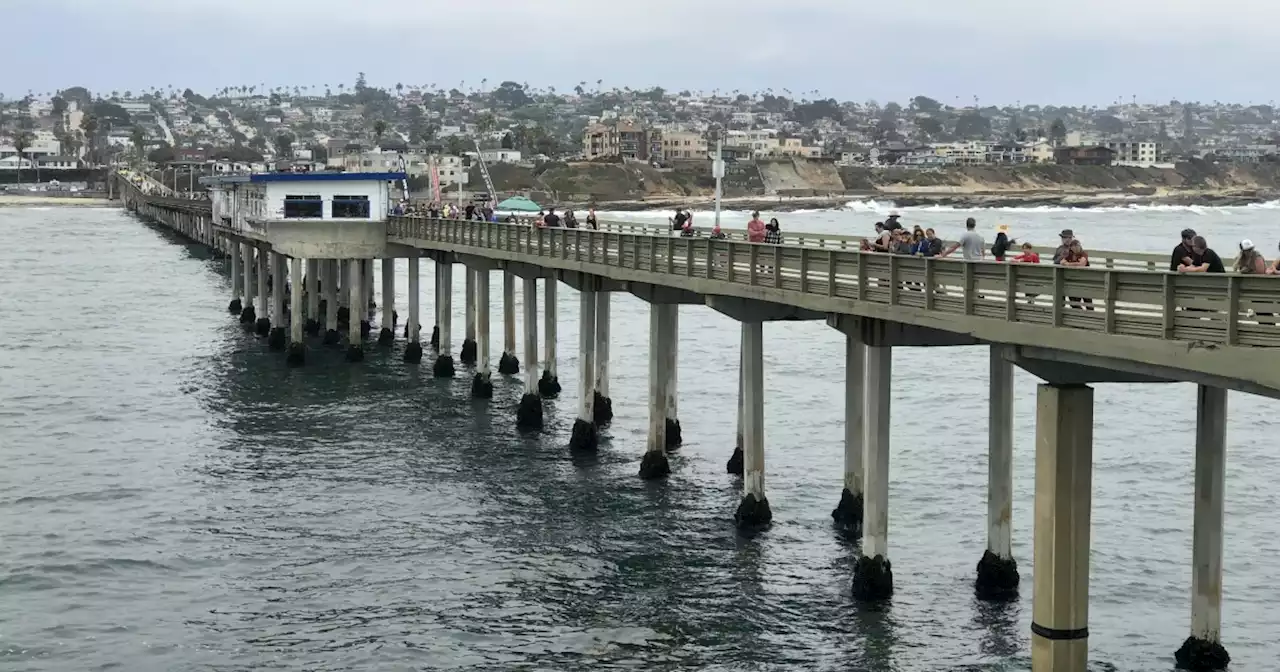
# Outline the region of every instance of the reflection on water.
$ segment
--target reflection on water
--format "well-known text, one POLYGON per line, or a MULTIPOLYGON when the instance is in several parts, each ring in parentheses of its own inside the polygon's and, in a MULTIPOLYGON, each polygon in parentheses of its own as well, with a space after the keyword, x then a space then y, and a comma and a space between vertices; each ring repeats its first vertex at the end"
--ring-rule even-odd
MULTIPOLYGON (((613 300, 613 421, 592 458, 566 450, 575 408, 577 296, 560 291, 562 399, 546 402, 547 432, 525 437, 513 427, 521 381, 497 376, 493 401, 472 401, 468 370, 447 381, 402 363, 399 348, 368 347, 364 364, 347 365, 340 349, 311 348, 305 368, 292 369, 226 314, 225 264, 114 211, 0 211, 0 265, 0 449, 8 474, 0 483, 0 582, 8 609, 0 610, 0 668, 17 670, 124 669, 769 670, 1029 670, 1033 379, 1020 373, 1016 381, 1014 553, 1022 562, 1023 597, 1011 605, 976 604, 971 585, 985 534, 986 356, 980 347, 896 352, 890 523, 896 594, 886 605, 857 606, 848 594, 858 544, 831 527, 842 479, 842 338, 820 323, 771 324, 765 329, 767 487, 776 522, 763 534, 742 537, 731 524, 741 485, 723 471, 734 442, 738 329, 711 310, 685 307, 681 316, 681 417, 686 443, 672 458, 673 477, 659 484, 636 479, 647 423, 647 305, 622 295, 613 300)), ((1167 418, 1193 418, 1194 392, 1189 386, 1100 386, 1097 391, 1091 633, 1095 669, 1166 670, 1187 629, 1192 442, 1186 427, 1167 418)), ((1240 669, 1264 669, 1279 655, 1272 569, 1280 502, 1266 475, 1280 470, 1271 442, 1274 402, 1233 394, 1228 499, 1226 642, 1240 669)), ((1018 225, 1036 230, 1062 226, 1048 215, 1018 225)))

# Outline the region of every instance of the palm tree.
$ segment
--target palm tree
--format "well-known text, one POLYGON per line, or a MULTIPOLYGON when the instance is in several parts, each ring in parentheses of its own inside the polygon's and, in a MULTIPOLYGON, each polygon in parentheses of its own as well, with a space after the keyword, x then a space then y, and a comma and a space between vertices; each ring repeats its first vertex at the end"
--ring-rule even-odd
POLYGON ((373 130, 376 142, 380 145, 382 137, 386 130, 387 125, 385 121, 381 120, 376 120, 373 125, 373 130))
POLYGON ((397 95, 402 95, 402 92, 404 87, 403 83, 398 82, 395 86, 396 92, 397 90, 397 95))
POLYGON ((83 115, 81 123, 81 130, 83 131, 88 151, 87 155, 92 159, 96 158, 95 155, 95 148, 97 136, 98 124, 97 118, 90 114, 83 115))
POLYGON ((138 163, 140 164, 142 160, 144 144, 145 142, 145 133, 141 126, 134 125, 131 134, 131 140, 135 147, 138 163))
POLYGON ((21 174, 23 154, 30 145, 32 141, 32 137, 27 131, 20 131, 12 138, 12 143, 17 153, 18 159, 17 165, 18 169, 18 182, 21 183, 21 174))

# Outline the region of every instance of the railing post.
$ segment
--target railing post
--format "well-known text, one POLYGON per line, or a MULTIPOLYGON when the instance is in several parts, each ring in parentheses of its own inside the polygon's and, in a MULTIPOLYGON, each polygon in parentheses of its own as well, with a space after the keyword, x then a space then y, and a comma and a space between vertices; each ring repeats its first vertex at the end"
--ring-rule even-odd
POLYGON ((974 262, 964 261, 963 271, 964 315, 973 315, 975 310, 976 290, 976 280, 974 270, 974 262))
POLYGON ((773 250, 774 262, 774 287, 779 290, 782 286, 782 257, 781 253, 782 249, 782 245, 775 245, 773 250))
POLYGON ((858 251, 855 256, 857 264, 857 299, 864 302, 867 298, 868 288, 868 275, 865 262, 869 258, 869 254, 861 251, 858 251))
POLYGON ((730 240, 726 240, 727 276, 728 282, 733 283, 735 280, 735 268, 736 246, 737 244, 730 240))
POLYGON ((1173 339, 1175 331, 1176 301, 1176 274, 1167 272, 1162 279, 1162 296, 1163 302, 1162 321, 1163 339, 1173 339))
POLYGON ((666 236, 667 275, 674 275, 674 239, 670 236, 666 236))
POLYGON ((748 284, 754 287, 757 283, 758 261, 758 245, 754 244, 749 244, 749 265, 748 284))
POLYGON ((836 296, 836 253, 828 249, 827 254, 828 267, 827 280, 827 296, 836 296))
POLYGON ((799 251, 800 255, 799 284, 801 293, 808 293, 807 279, 809 263, 808 249, 802 247, 799 251))
POLYGON ((1006 285, 1007 289, 1006 302, 1006 320, 1010 322, 1017 322, 1017 312, 1016 298, 1017 294, 1017 264, 1011 263, 1006 265, 1006 285))
POLYGON ((1065 300, 1064 281, 1064 270, 1062 266, 1053 265, 1052 286, 1053 303, 1052 310, 1052 326, 1057 327, 1062 326, 1063 320, 1063 305, 1065 300))
POLYGON ((1240 288, 1241 276, 1233 274, 1227 276, 1227 306, 1226 325, 1225 344, 1229 346, 1238 344, 1238 326, 1240 311, 1240 288))
POLYGON ((935 308, 936 294, 936 260, 932 257, 925 257, 925 306, 926 310, 932 310, 935 308))
POLYGON ((688 277, 692 277, 694 273, 694 263, 693 259, 695 246, 693 238, 686 238, 686 245, 685 253, 686 275, 688 277))
POLYGON ((898 262, 899 258, 896 254, 889 257, 889 305, 893 306, 898 304, 899 295, 898 288, 898 279, 899 273, 898 262))
POLYGON ((1104 333, 1109 334, 1114 334, 1116 330, 1116 323, 1115 302, 1118 290, 1115 270, 1107 270, 1104 277, 1105 299, 1106 305, 1104 311, 1104 333))

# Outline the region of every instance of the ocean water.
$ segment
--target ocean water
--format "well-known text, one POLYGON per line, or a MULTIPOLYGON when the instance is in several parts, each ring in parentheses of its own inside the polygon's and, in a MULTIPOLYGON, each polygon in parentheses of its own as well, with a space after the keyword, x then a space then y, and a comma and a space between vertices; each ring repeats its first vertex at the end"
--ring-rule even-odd
MULTIPOLYGON (((561 399, 546 402, 547 432, 523 437, 513 428, 520 381, 498 378, 492 402, 469 400, 469 371, 447 382, 401 362, 402 341, 385 351, 370 342, 362 365, 312 342, 306 367, 293 370, 227 314, 226 264, 118 210, 0 208, 0 460, 0 670, 872 670, 1029 670, 1035 378, 1016 373, 1014 547, 1024 586, 1019 602, 995 607, 974 601, 971 584, 985 541, 986 349, 901 349, 895 353, 889 543, 897 591, 889 604, 861 608, 848 595, 856 544, 835 533, 829 515, 839 496, 842 475, 843 339, 836 331, 811 323, 767 324, 765 443, 773 528, 745 538, 731 524, 741 485, 723 470, 734 444, 737 324, 707 308, 685 307, 680 315, 680 412, 686 443, 673 457, 671 479, 653 484, 636 478, 646 427, 647 307, 630 296, 613 297, 612 394, 616 416, 595 458, 572 457, 566 448, 576 406, 577 294, 566 286, 559 293, 561 399)), ((1089 654, 1096 670, 1167 670, 1188 631, 1195 389, 1181 384, 1097 386, 1089 654)), ((1233 392, 1230 398, 1223 635, 1237 670, 1273 670, 1280 652, 1275 559, 1280 552, 1276 402, 1233 392)), ((1165 251, 1188 225, 1222 249, 1247 236, 1274 250, 1268 208, 1087 211, 904 211, 904 217, 954 235, 967 215, 1047 244, 1066 226, 1099 248, 1165 251)), ((785 230, 866 231, 881 212, 865 205, 841 211, 780 214, 785 230)), ((500 350, 500 291, 493 291, 494 360, 500 350)), ((455 275, 455 332, 460 344, 463 281, 455 275)), ((405 306, 406 263, 400 262, 397 305, 405 306)), ((423 268, 423 307, 431 294, 431 272, 423 268)))

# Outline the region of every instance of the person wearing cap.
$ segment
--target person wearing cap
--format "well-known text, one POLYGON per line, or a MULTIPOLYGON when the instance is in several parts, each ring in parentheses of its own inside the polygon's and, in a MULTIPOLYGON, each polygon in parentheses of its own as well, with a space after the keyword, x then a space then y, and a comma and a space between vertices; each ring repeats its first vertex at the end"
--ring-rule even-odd
POLYGON ((1225 268, 1219 255, 1207 246, 1207 240, 1201 236, 1195 236, 1192 240, 1192 256, 1189 263, 1185 263, 1179 266, 1178 272, 1187 273, 1226 273, 1225 268))
POLYGON ((1071 244, 1075 240, 1073 230, 1069 229, 1063 229, 1060 233, 1060 244, 1056 249, 1053 258, 1053 264, 1061 264, 1062 260, 1070 253, 1071 244))
POLYGON ((1240 254, 1234 266, 1234 271, 1243 274, 1265 274, 1267 270, 1267 265, 1262 255, 1256 250, 1254 245, 1251 240, 1246 239, 1239 242, 1240 254))
POLYGON ((884 229, 891 231, 901 228, 902 224, 899 220, 899 214, 896 210, 892 210, 884 223, 884 229))
POLYGON ((1180 266, 1186 265, 1190 265, 1194 258, 1192 246, 1192 242, 1197 233, 1192 229, 1188 228, 1181 231, 1181 241, 1171 254, 1169 271, 1173 272, 1177 272, 1180 266))

